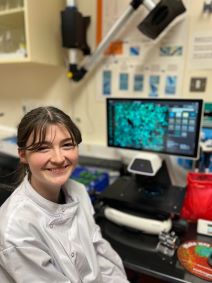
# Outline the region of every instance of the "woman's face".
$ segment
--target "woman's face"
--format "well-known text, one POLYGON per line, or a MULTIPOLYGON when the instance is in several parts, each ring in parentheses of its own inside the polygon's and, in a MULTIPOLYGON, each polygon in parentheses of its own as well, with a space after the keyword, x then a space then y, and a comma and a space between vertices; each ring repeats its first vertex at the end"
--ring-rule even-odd
MULTIPOLYGON (((24 150, 20 150, 19 154, 21 162, 28 164, 31 172, 31 184, 35 190, 45 197, 45 196, 45 195, 58 192, 63 184, 67 181, 74 169, 77 163, 78 159, 78 146, 74 145, 71 137, 68 131, 64 126, 60 125, 49 125, 47 129, 46 136, 45 140, 39 150, 35 151, 24 150)), ((30 145, 33 137, 31 135, 26 145, 30 145)))

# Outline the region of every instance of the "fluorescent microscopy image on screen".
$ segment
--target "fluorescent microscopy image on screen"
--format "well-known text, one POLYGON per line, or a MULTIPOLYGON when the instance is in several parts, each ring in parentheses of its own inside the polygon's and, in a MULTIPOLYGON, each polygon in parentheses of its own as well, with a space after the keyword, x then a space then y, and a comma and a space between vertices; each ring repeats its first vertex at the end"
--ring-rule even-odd
POLYGON ((157 153, 184 156, 190 158, 196 158, 198 155, 198 147, 201 121, 203 101, 198 99, 194 100, 190 99, 168 99, 146 98, 107 98, 107 142, 108 146, 117 148, 147 151, 157 153))
POLYGON ((117 146, 124 147, 134 147, 146 149, 151 148, 154 150, 159 150, 163 149, 164 145, 164 137, 168 123, 168 107, 164 106, 158 107, 152 103, 141 104, 136 102, 132 104, 131 103, 119 104, 116 105, 114 111, 115 115, 114 122, 117 126, 114 133, 114 140, 117 146))

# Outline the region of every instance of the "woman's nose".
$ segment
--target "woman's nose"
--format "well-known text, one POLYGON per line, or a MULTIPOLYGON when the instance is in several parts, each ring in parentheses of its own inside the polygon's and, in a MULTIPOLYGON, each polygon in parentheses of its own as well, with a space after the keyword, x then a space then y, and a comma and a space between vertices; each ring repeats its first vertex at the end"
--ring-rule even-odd
POLYGON ((53 150, 51 157, 51 162, 58 163, 63 163, 65 160, 65 158, 61 150, 60 149, 57 149, 53 150))

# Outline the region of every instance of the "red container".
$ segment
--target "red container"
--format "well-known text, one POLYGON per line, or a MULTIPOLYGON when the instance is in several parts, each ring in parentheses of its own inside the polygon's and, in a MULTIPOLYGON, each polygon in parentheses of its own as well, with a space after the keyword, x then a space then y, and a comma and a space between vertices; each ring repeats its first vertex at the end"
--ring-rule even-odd
POLYGON ((196 173, 190 172, 187 176, 187 188, 182 209, 181 212, 181 217, 188 220, 196 221, 200 219, 212 220, 212 174, 206 173, 196 173))

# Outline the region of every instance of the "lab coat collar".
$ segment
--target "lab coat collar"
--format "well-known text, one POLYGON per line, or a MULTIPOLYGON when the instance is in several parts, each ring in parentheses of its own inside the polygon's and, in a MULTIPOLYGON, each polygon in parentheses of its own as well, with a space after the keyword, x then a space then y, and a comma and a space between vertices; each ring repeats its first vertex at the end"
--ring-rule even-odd
POLYGON ((70 190, 66 189, 72 184, 69 180, 64 184, 63 188, 65 196, 66 202, 65 204, 61 204, 55 203, 46 199, 34 190, 30 183, 28 179, 28 176, 26 175, 22 184, 24 190, 26 194, 29 198, 40 206, 44 209, 48 211, 48 213, 56 215, 61 214, 61 212, 67 212, 71 208, 73 211, 73 208, 78 206, 79 201, 77 198, 73 199, 73 198, 70 194, 70 190))

